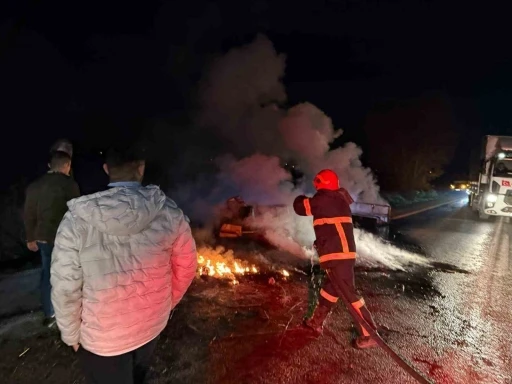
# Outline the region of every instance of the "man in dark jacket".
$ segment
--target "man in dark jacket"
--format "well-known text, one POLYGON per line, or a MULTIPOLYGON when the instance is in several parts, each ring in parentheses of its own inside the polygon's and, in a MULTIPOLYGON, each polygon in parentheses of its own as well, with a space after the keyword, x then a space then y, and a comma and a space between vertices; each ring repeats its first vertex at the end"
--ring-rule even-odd
POLYGON ((71 156, 64 151, 56 151, 52 153, 50 164, 50 171, 32 183, 28 188, 26 192, 24 215, 27 242, 27 246, 32 252, 40 251, 42 261, 41 296, 43 310, 45 317, 44 324, 50 327, 55 324, 54 315, 51 299, 50 271, 52 250, 58 227, 64 215, 67 211, 67 201, 80 196, 79 188, 77 184, 69 175, 71 168, 71 156))
MULTIPOLYGON (((324 321, 337 301, 342 290, 343 296, 348 299, 355 310, 375 329, 376 327, 371 315, 365 305, 364 299, 358 296, 356 292, 354 278, 354 269, 356 254, 356 250, 350 205, 354 201, 345 189, 339 187, 339 181, 337 175, 331 170, 323 170, 315 176, 314 183, 317 193, 311 198, 304 196, 298 196, 294 202, 294 211, 301 216, 313 216, 313 222, 316 238, 315 244, 319 257, 321 267, 327 271, 326 279, 320 292, 319 304, 315 310, 312 318, 306 321, 306 325, 321 334, 324 321)), ((358 324, 359 337, 355 341, 355 347, 360 348, 367 348, 376 346, 376 342, 371 338, 367 330, 358 324)))

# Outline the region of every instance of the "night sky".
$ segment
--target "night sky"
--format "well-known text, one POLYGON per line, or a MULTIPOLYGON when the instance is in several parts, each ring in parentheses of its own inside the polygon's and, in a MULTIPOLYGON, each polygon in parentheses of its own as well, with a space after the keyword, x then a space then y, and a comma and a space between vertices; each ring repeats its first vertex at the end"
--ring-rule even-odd
POLYGON ((194 109, 193 93, 204 67, 213 56, 236 45, 250 42, 257 33, 266 33, 278 51, 287 54, 286 83, 290 105, 304 100, 314 103, 333 119, 335 126, 345 130, 345 138, 354 140, 364 147, 365 137, 361 127, 369 111, 377 104, 387 100, 413 98, 433 93, 440 95, 450 103, 459 133, 459 143, 455 157, 447 170, 451 178, 467 173, 470 151, 478 145, 482 134, 512 134, 509 102, 512 94, 510 9, 474 2, 422 1, 241 1, 140 1, 136 2, 98 1, 77 2, 67 1, 8 0, 0 4, 0 93, 2 97, 1 123, 4 140, 2 159, 4 166, 3 188, 23 178, 30 180, 44 170, 49 147, 57 138, 66 137, 75 142, 77 154, 96 154, 117 137, 138 136, 141 130, 149 132, 159 119, 180 122, 194 109))

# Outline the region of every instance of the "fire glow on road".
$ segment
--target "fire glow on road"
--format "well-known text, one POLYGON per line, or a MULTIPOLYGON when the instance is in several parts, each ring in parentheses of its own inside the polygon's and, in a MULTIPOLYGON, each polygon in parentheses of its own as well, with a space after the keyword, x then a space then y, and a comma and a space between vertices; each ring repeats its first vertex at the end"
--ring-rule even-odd
MULTIPOLYGON (((223 279, 230 279, 233 285, 240 284, 236 277, 238 276, 251 275, 261 273, 261 268, 251 263, 234 257, 233 251, 228 250, 228 251, 221 247, 217 247, 216 249, 203 247, 198 250, 198 271, 200 276, 208 276, 223 279)), ((289 277, 290 274, 286 269, 282 269, 278 272, 285 277, 289 277)))
POLYGON ((253 265, 250 267, 242 267, 239 263, 241 262, 234 261, 230 268, 224 261, 218 261, 214 262, 210 259, 205 259, 202 255, 198 255, 198 264, 200 265, 202 274, 206 274, 210 276, 222 277, 234 275, 242 275, 250 273, 258 273, 258 269, 253 265))

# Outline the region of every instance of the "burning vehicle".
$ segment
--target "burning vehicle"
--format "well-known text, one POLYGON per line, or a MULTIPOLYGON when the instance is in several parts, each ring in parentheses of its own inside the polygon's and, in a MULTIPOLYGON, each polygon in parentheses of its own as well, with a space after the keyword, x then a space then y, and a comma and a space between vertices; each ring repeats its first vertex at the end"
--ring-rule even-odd
MULTIPOLYGON (((291 204, 248 204, 242 196, 232 196, 217 208, 213 228, 213 242, 209 243, 217 247, 217 251, 213 252, 206 250, 208 257, 199 252, 198 263, 200 267, 199 275, 204 277, 208 276, 222 278, 230 278, 233 284, 237 284, 237 276, 272 273, 282 269, 279 274, 285 277, 290 273, 284 268, 289 268, 293 265, 295 271, 302 272, 311 268, 310 264, 313 260, 315 251, 312 246, 314 240, 312 237, 310 246, 299 243, 294 240, 295 230, 302 231, 298 227, 294 229, 296 215, 291 204), (257 263, 248 263, 243 254, 246 249, 250 249, 252 253, 264 253, 268 261, 276 262, 281 265, 276 270, 275 265, 268 271, 262 271, 267 267, 257 263), (231 254, 226 255, 225 249, 236 250, 238 259, 234 259, 231 254)), ((353 221, 356 226, 368 229, 375 229, 380 233, 382 229, 386 229, 390 221, 391 209, 390 205, 355 202, 351 206, 353 214, 353 221)), ((291 160, 282 160, 282 166, 291 174, 293 183, 295 187, 301 186, 304 175, 300 168, 291 160)))
MULTIPOLYGON (((220 212, 216 229, 216 236, 220 239, 228 239, 243 238, 255 240, 261 243, 268 244, 263 234, 256 228, 251 227, 251 219, 265 214, 272 213, 278 214, 293 208, 283 205, 274 205, 270 206, 254 205, 248 205, 239 195, 228 199, 220 212)), ((354 223, 358 226, 377 226, 390 224, 391 208, 389 205, 363 203, 355 202, 352 207, 354 223)))

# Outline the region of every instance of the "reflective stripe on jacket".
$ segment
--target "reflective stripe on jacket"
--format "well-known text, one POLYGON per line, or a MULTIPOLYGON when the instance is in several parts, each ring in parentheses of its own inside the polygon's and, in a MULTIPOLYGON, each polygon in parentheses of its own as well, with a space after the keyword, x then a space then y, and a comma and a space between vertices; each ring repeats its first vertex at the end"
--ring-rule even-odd
POLYGON ((313 197, 299 196, 295 199, 293 206, 296 213, 303 216, 313 216, 314 220, 314 229, 316 237, 315 243, 319 256, 320 262, 322 267, 327 268, 334 263, 341 260, 354 260, 356 257, 356 248, 353 229, 351 210, 346 198, 346 191, 342 189, 334 191, 321 189, 313 197))

